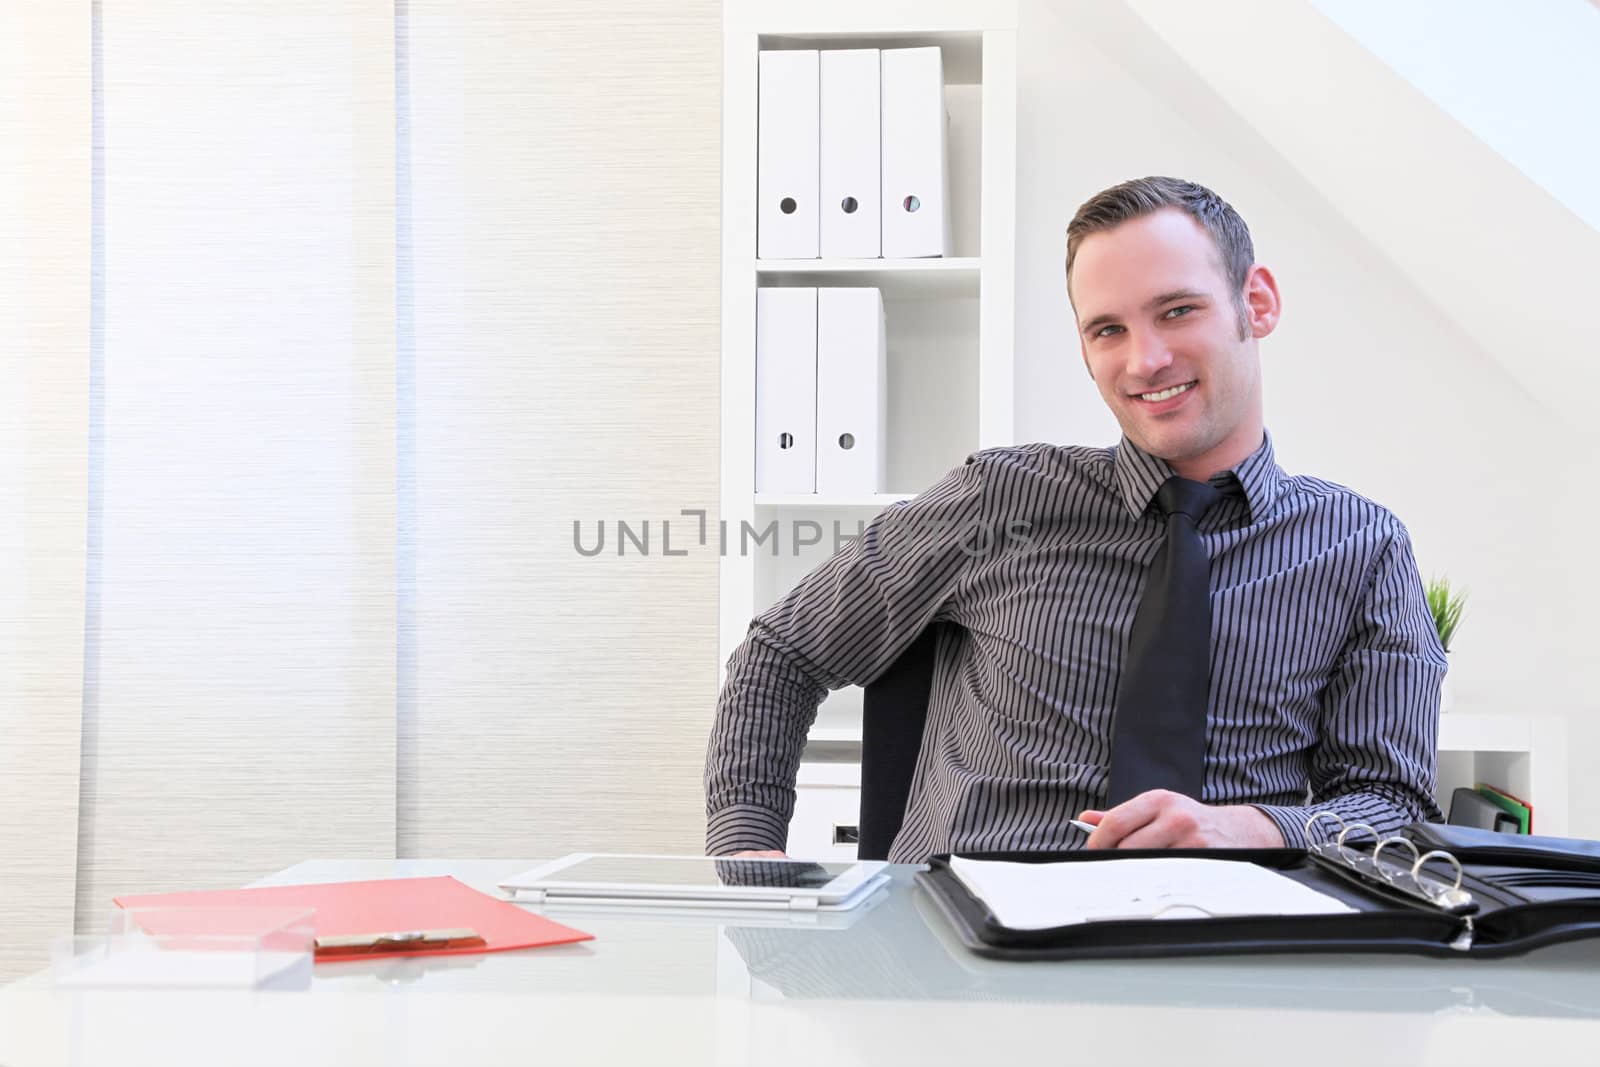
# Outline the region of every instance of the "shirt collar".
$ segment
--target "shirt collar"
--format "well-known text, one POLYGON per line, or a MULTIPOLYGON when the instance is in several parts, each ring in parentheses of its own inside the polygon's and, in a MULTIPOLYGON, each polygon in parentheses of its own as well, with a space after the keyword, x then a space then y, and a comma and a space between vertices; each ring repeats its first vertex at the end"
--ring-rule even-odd
MULTIPOLYGON (((1262 445, 1232 469, 1213 475, 1209 482, 1223 490, 1242 491, 1248 505, 1252 522, 1260 521, 1269 513, 1284 475, 1275 462, 1270 433, 1264 432, 1262 445)), ((1140 449, 1125 436, 1114 450, 1115 478, 1125 504, 1133 516, 1138 517, 1145 513, 1160 486, 1175 473, 1167 462, 1140 449)))

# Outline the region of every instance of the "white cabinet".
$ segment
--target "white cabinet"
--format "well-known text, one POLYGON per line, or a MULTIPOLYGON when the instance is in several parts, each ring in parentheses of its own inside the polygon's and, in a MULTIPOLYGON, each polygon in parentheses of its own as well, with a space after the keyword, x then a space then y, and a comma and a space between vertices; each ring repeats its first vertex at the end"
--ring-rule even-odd
POLYGON ((837 763, 809 761, 802 764, 796 787, 796 808, 790 824, 787 852, 793 857, 817 860, 848 860, 855 859, 860 799, 860 765, 856 763, 837 763))

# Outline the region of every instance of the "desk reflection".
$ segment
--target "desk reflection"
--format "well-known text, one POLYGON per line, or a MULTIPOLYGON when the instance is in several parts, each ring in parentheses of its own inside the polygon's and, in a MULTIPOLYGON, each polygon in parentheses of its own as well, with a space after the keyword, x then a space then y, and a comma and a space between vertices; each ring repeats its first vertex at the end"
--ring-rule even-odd
POLYGON ((935 903, 899 869, 885 901, 847 929, 837 931, 729 925, 722 931, 751 980, 752 995, 803 999, 852 998, 985 1000, 1377 1012, 1488 1012, 1513 1016, 1600 1017, 1600 941, 1582 942, 1538 950, 1523 957, 1500 960, 1452 960, 1389 954, 1289 954, 1120 961, 1107 960, 1019 962, 987 960, 970 954, 950 932, 935 903))

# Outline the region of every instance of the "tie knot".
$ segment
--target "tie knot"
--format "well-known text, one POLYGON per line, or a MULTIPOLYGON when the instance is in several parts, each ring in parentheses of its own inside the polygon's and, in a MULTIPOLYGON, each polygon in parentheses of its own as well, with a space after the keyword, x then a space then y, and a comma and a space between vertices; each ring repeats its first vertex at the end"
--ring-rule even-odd
POLYGON ((1156 496, 1156 500, 1164 515, 1169 518, 1175 514, 1182 513, 1198 524, 1207 512, 1221 497, 1221 492, 1210 484, 1173 476, 1161 485, 1156 496))

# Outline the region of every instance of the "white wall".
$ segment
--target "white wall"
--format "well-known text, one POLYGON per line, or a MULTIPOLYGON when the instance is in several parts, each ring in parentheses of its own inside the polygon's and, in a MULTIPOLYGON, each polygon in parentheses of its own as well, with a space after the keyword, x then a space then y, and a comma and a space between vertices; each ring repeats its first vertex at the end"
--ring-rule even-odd
POLYGON ((389 5, 371 0, 284 0, 267 13, 251 3, 105 2, 98 37, 102 74, 95 305, 105 324, 89 346, 97 380, 85 425, 90 435, 87 604, 77 641, 85 651, 77 925, 99 929, 116 895, 233 886, 311 855, 391 856, 395 805, 393 177, 393 43, 389 5))
POLYGON ((56 132, 64 126, 86 130, 90 115, 90 18, 87 6, 32 2, 0 4, 0 858, 0 910, 7 936, 0 943, 0 983, 36 964, 50 935, 71 929, 76 875, 83 662, 87 435, 84 431, 90 371, 84 348, 90 322, 85 252, 90 242, 90 145, 87 137, 65 140, 56 132))
MULTIPOLYGON (((720 37, 717 4, 702 1, 665 8, 623 1, 581 5, 410 0, 413 351, 403 354, 415 409, 401 420, 403 533, 398 848, 402 856, 552 856, 579 849, 698 852, 703 842, 704 804, 700 778, 716 687, 716 555, 703 549, 673 559, 661 555, 661 521, 688 507, 717 511, 720 37), (651 556, 614 554, 616 521, 652 524, 651 556), (572 522, 609 525, 608 552, 586 559, 573 548, 572 522)), ((678 520, 674 552, 684 551, 686 521, 678 520)))
POLYGON ((662 556, 660 520, 717 503, 720 31, 717 4, 526 4, 509 0, 285 0, 266 11, 254 0, 109 0, 93 5, 0 4, 0 273, 23 310, 0 321, 0 517, 0 589, 0 906, 11 934, 0 949, 0 982, 42 964, 50 935, 100 925, 118 894, 237 885, 311 856, 547 856, 577 848, 697 851, 704 831, 700 773, 716 689, 716 555, 662 556), (581 559, 571 544, 573 519, 655 525, 653 555, 581 559), (102 127, 91 125, 91 10, 101 16, 102 127), (405 25, 411 108, 397 115, 396 16, 405 25), (409 153, 408 182, 397 182, 397 143, 409 153), (105 147, 92 171, 91 135, 105 147))
POLYGON ((1313 0, 1313 5, 1448 113, 1565 204, 1592 228, 1600 227, 1600 140, 1572 123, 1575 112, 1590 122, 1600 93, 1600 6, 1592 0, 1540 0, 1518 3, 1493 0, 1313 0))
MULTIPOLYGON (((1103 444, 1117 436, 1078 357, 1062 280, 1065 226, 1079 202, 1115 181, 1151 173, 1175 174, 1210 185, 1237 207, 1251 226, 1260 261, 1274 267, 1284 295, 1284 322, 1263 345, 1269 422, 1284 469, 1338 480, 1393 508, 1410 527, 1423 573, 1443 573, 1470 587, 1473 595, 1452 659, 1457 701, 1462 710, 1568 715, 1573 752, 1600 749, 1599 702, 1584 683, 1600 631, 1582 610, 1598 591, 1589 561, 1595 504, 1585 502, 1580 475, 1596 463, 1595 446, 1561 427, 1542 400, 1507 375, 1504 361, 1538 359, 1538 352, 1488 352, 1474 339, 1474 308, 1432 303, 1276 150, 1121 5, 1077 0, 1067 3, 1023 2, 1019 30, 1018 437, 1103 444)), ((1600 786, 1573 775, 1572 833, 1600 836, 1600 786)), ((1393 174, 1396 196, 1427 196, 1427 182, 1451 180, 1442 174, 1393 174)), ((1582 308, 1529 308, 1529 315, 1580 315, 1582 308)), ((1239 63, 1268 42, 1238 41, 1239 63)))

